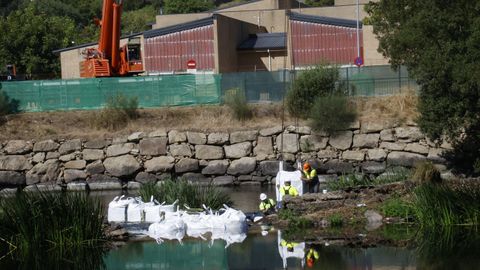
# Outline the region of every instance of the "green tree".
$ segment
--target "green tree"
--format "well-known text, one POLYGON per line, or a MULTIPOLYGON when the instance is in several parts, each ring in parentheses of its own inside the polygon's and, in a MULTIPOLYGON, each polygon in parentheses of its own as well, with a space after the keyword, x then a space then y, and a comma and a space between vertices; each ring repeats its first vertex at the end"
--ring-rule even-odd
POLYGON ((153 6, 147 6, 137 10, 124 12, 122 15, 122 19, 121 24, 122 22, 121 30, 122 28, 122 33, 127 34, 132 33, 139 32, 151 29, 151 27, 147 24, 155 21, 156 12, 153 6))
POLYGON ((213 9, 215 6, 214 1, 210 0, 164 0, 164 13, 169 14, 194 13, 201 12, 213 9))
POLYGON ((335 5, 335 1, 333 0, 306 0, 305 3, 306 5, 314 7, 334 6, 335 5))
POLYGON ((440 0, 427 0, 423 1, 411 0, 394 1, 390 0, 383 0, 366 6, 375 33, 380 41, 379 50, 385 56, 389 58, 393 66, 405 65, 421 86, 419 108, 421 114, 418 120, 421 129, 434 139, 440 138, 444 135, 453 141, 456 152, 454 156, 461 157, 462 162, 466 162, 462 168, 468 173, 473 172, 473 163, 480 161, 480 71, 477 66, 480 61, 480 5, 479 1, 463 0, 450 1, 440 0), (465 147, 467 141, 469 146, 465 147))

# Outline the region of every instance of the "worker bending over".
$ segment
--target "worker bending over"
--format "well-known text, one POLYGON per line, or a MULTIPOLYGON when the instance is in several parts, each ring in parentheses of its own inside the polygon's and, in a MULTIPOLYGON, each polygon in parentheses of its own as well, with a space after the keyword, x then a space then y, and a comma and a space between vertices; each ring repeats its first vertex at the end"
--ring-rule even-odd
POLYGON ((261 193, 260 195, 260 199, 261 201, 259 206, 259 210, 265 215, 267 215, 271 214, 275 212, 275 205, 276 205, 274 200, 270 198, 269 199, 265 193, 261 193))
POLYGON ((317 251, 313 248, 311 246, 308 250, 308 252, 306 254, 306 259, 307 265, 310 269, 311 268, 313 267, 315 262, 319 259, 319 255, 317 251))
POLYGON ((282 196, 289 195, 293 197, 296 196, 300 195, 299 194, 296 188, 292 186, 291 187, 291 182, 290 180, 286 180, 284 186, 283 185, 280 189, 280 193, 282 196))
POLYGON ((302 178, 301 176, 302 181, 307 184, 307 191, 310 193, 318 193, 319 185, 319 181, 316 170, 312 168, 311 167, 309 163, 308 162, 303 165, 302 178))

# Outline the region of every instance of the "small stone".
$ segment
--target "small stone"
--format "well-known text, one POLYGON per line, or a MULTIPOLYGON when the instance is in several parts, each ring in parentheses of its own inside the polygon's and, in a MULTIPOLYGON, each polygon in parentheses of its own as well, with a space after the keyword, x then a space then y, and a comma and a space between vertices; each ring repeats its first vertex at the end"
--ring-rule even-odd
POLYGON ((97 160, 92 163, 87 165, 86 168, 86 172, 88 175, 103 174, 105 171, 105 169, 102 162, 99 160, 97 160))
POLYGON ((133 156, 129 155, 123 155, 125 156, 113 157, 108 158, 104 161, 104 165, 107 172, 114 176, 119 177, 125 177, 130 176, 137 172, 140 168, 140 164, 138 162, 133 156))
POLYGON ((239 158, 247 156, 249 156, 251 152, 252 146, 250 142, 242 142, 244 143, 240 143, 228 146, 224 146, 225 154, 226 158, 239 158))
POLYGON ((222 159, 224 156, 223 148, 219 146, 203 145, 196 145, 195 148, 195 155, 197 159, 211 160, 222 159))
POLYGON ((86 166, 86 161, 84 160, 73 160, 75 161, 70 161, 66 163, 65 163, 64 167, 67 169, 84 169, 86 166))
POLYGON ((276 137, 276 148, 283 153, 289 153, 294 154, 298 152, 299 150, 299 145, 298 138, 299 140, 298 134, 288 134, 282 133, 276 137))
POLYGON ((132 149, 134 148, 135 144, 131 143, 127 143, 123 144, 115 144, 108 147, 106 153, 107 153, 107 157, 112 157, 119 156, 127 154, 129 154, 132 149))
POLYGON ((71 153, 71 154, 64 155, 59 157, 59 160, 63 162, 67 162, 75 159, 76 156, 75 153, 71 153))
POLYGON ((387 156, 387 152, 382 149, 368 149, 367 151, 368 159, 374 161, 383 161, 385 160, 387 156))
POLYGON ((407 144, 407 145, 404 150, 404 151, 416 153, 423 154, 428 154, 429 152, 429 151, 428 147, 425 146, 418 143, 410 143, 412 144, 407 144))
POLYGON ((54 159, 58 159, 60 157, 60 153, 56 152, 49 152, 46 154, 46 158, 47 160, 54 159))

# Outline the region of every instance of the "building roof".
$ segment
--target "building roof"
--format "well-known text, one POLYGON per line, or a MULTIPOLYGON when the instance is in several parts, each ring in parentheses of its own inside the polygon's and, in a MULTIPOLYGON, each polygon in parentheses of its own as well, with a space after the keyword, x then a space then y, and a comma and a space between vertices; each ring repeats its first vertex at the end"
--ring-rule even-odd
POLYGON ((286 33, 259 33, 250 35, 250 37, 241 43, 238 47, 239 50, 249 50, 272 49, 286 49, 286 33))
POLYGON ((196 28, 213 24, 214 19, 213 16, 211 16, 206 18, 181 24, 171 26, 163 28, 155 29, 147 31, 146 30, 143 34, 145 38, 150 38, 169 34, 177 32, 196 28))
MULTIPOLYGON (((81 48, 93 46, 98 44, 98 42, 89 42, 91 43, 86 43, 75 46, 59 49, 52 51, 54 54, 72 50, 81 48)), ((124 39, 142 35, 142 34, 140 31, 139 33, 135 33, 124 36, 123 36, 119 39, 124 39)))
MULTIPOLYGON (((298 21, 314 23, 330 25, 337 26, 352 28, 356 28, 357 26, 357 22, 356 20, 352 20, 336 18, 319 16, 309 15, 292 12, 289 15, 290 19, 298 21)), ((359 27, 362 28, 362 22, 360 21, 359 23, 359 27)))

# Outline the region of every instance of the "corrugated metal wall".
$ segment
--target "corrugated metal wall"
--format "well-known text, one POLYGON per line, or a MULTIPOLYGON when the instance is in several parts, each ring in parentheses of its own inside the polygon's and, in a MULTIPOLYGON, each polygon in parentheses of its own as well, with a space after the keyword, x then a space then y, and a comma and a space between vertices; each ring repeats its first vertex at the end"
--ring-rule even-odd
POLYGON ((213 25, 209 25, 203 27, 177 32, 145 39, 145 68, 148 73, 157 73, 177 71, 187 69, 187 62, 191 59, 196 60, 197 70, 214 70, 214 34, 213 25))
MULTIPOLYGON (((353 64, 354 60, 357 56, 356 28, 352 28, 315 23, 290 20, 290 26, 292 39, 293 65, 298 66, 314 65, 324 61, 335 64, 353 64)), ((363 39, 362 30, 360 30, 360 38, 361 54, 363 54, 363 39)))

